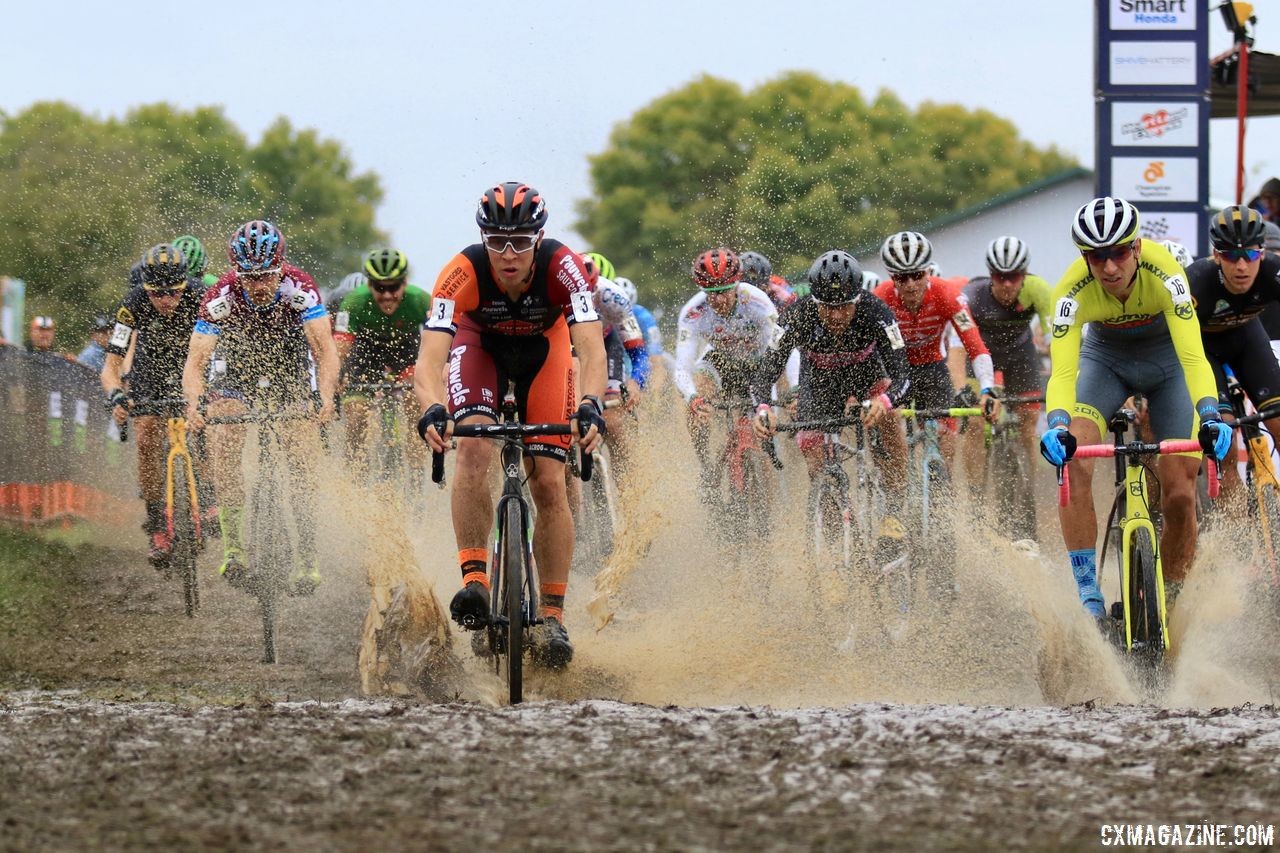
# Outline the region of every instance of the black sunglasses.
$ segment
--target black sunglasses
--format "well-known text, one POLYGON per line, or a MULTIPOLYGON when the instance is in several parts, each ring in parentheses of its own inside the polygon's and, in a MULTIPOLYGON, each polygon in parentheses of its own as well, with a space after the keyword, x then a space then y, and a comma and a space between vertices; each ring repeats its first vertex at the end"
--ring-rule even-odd
POLYGON ((405 285, 405 280, 397 280, 399 281, 381 282, 369 281, 370 288, 376 292, 384 294, 394 293, 405 285))

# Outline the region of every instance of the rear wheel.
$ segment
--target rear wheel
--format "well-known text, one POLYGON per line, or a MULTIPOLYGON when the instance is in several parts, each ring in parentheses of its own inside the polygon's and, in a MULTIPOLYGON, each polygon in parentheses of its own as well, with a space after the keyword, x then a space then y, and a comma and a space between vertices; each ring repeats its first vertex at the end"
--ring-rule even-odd
POLYGON ((932 459, 926 464, 927 490, 927 499, 924 503, 926 522, 923 528, 923 556, 927 583, 931 594, 940 597, 950 596, 954 591, 954 572, 955 544, 953 512, 949 477, 941 459, 932 459))
POLYGON ((1014 540, 1037 539, 1036 511, 1032 493, 1033 480, 1028 474, 1022 449, 1015 441, 1002 440, 995 443, 988 457, 986 494, 995 498, 998 529, 1014 540))
POLYGON ((503 614, 505 618, 507 636, 506 647, 505 674, 508 685, 510 704, 522 703, 522 677, 525 623, 523 594, 527 572, 526 553, 521 506, 517 500, 507 500, 503 517, 502 544, 502 574, 503 614))
POLYGON ((1149 529, 1141 528, 1134 532, 1133 537, 1127 594, 1129 603, 1131 650, 1145 662, 1154 667, 1159 665, 1163 660, 1165 649, 1165 635, 1160 605, 1159 581, 1156 570, 1154 546, 1149 529))

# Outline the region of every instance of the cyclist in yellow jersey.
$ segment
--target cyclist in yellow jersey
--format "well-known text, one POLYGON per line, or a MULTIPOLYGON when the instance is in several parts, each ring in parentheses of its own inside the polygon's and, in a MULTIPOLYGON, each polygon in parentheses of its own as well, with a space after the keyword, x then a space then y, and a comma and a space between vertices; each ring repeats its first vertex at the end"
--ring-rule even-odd
MULTIPOLYGON (((1052 370, 1047 390, 1048 428, 1039 441, 1042 455, 1055 466, 1070 461, 1077 444, 1097 444, 1107 429, 1107 420, 1131 394, 1145 394, 1156 440, 1197 438, 1221 460, 1230 445, 1231 429, 1219 419, 1214 378, 1202 346, 1199 325, 1183 270, 1164 246, 1138 238, 1138 212, 1127 200, 1105 197, 1090 201, 1077 212, 1072 233, 1082 257, 1071 265, 1053 291, 1052 370)), ((1193 489, 1200 464, 1199 454, 1160 456, 1158 465, 1164 526, 1160 544, 1167 583, 1178 589, 1194 557, 1197 534, 1193 489)), ((1097 584, 1096 554, 1097 524, 1091 487, 1093 460, 1072 461, 1070 503, 1058 512, 1084 609, 1097 618, 1105 617, 1105 606, 1097 584)))

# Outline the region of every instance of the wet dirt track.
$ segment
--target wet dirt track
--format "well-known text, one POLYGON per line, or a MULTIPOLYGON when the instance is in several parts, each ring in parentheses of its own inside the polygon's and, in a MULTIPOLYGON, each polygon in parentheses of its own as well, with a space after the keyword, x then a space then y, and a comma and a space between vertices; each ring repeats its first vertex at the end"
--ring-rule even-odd
MULTIPOLYGON (((1173 619, 1178 648, 1166 691, 1145 695, 1080 613, 1059 555, 1036 560, 986 537, 963 543, 960 599, 921 631, 888 643, 873 633, 845 649, 853 605, 819 582, 833 607, 821 611, 785 537, 754 552, 752 564, 729 566, 699 534, 701 510, 675 484, 658 479, 638 526, 618 544, 623 566, 615 621, 597 634, 590 629, 591 580, 575 574, 567 604, 578 655, 567 674, 532 676, 530 704, 499 709, 500 685, 457 642, 463 677, 448 686, 456 702, 362 699, 355 656, 373 572, 416 571, 439 595, 456 585, 444 495, 434 496, 426 522, 406 529, 338 488, 327 514, 346 523, 323 533, 327 581, 315 598, 285 604, 281 665, 262 665, 253 601, 215 581, 210 554, 202 558, 203 610, 195 621, 179 615, 179 590, 142 564, 133 530, 66 578, 65 597, 0 643, 0 849, 464 849, 489 846, 579 849, 1095 848, 1102 823, 1280 823, 1280 671, 1274 636, 1250 621, 1238 559, 1203 560, 1173 619)), ((1205 549, 1227 556, 1225 535, 1205 549)))
POLYGON ((1213 712, 1173 712, 1133 707, 1010 710, 990 707, 861 705, 823 710, 657 708, 604 701, 545 702, 498 710, 469 704, 419 705, 363 700, 214 707, 90 700, 75 694, 9 693, 0 706, 0 797, 5 849, 108 847, 347 849, 366 848, 460 849, 493 846, 583 849, 739 849, 1095 846, 1101 823, 1276 822, 1280 793, 1280 714, 1271 708, 1213 712))

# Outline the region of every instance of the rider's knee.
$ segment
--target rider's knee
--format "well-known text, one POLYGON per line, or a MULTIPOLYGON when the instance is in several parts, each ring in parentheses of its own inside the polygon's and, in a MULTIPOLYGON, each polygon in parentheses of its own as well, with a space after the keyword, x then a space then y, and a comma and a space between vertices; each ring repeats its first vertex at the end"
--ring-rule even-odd
POLYGON ((567 507, 567 488, 563 465, 545 458, 537 459, 528 481, 529 488, 536 506, 542 509, 552 506, 563 505, 567 507))

